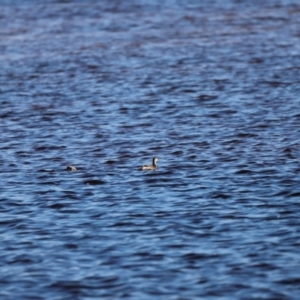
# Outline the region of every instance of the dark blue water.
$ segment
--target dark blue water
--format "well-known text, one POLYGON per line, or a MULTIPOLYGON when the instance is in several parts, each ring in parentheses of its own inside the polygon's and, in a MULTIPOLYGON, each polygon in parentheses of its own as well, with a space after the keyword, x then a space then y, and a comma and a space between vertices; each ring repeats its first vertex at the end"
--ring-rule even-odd
POLYGON ((271 0, 267 1, 116 1, 52 1, 1 1, 0 20, 0 231, 0 299, 57 300, 92 299, 271 299, 299 299, 300 295, 300 63, 300 5, 298 1, 271 0), (154 155, 159 158, 157 171, 144 172, 137 170, 140 165, 151 162, 154 155), (78 172, 64 171, 69 164, 76 165, 78 172))

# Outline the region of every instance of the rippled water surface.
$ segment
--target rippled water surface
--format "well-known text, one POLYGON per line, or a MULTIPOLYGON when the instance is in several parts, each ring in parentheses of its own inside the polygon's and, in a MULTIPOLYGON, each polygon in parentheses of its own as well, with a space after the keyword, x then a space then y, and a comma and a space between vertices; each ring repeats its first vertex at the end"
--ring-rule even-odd
POLYGON ((300 84, 300 3, 292 0, 246 1, 223 0, 217 1, 134 1, 57 1, 40 1, 1 1, 0 20, 0 166, 0 288, 0 299, 53 299, 57 300, 90 299, 299 299, 300 295, 300 84), (151 162, 154 155, 159 158, 157 171, 144 172, 137 169, 140 165, 151 162), (79 171, 69 173, 65 169, 70 164, 75 165, 79 171))

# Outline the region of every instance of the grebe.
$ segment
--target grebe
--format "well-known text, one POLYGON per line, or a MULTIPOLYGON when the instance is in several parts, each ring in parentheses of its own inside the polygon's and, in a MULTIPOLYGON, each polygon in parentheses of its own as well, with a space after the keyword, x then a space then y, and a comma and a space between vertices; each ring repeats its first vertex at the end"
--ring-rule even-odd
POLYGON ((77 171, 77 168, 74 166, 70 165, 65 169, 68 171, 77 171))
POLYGON ((139 169, 144 170, 156 170, 157 168, 157 163, 158 159, 159 158, 155 157, 153 159, 153 164, 151 165, 144 165, 139 169))

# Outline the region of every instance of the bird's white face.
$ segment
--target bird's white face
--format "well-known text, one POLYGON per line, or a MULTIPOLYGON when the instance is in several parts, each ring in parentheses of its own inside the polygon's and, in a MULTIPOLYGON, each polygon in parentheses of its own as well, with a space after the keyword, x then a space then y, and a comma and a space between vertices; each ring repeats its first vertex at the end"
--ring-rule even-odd
POLYGON ((155 156, 154 162, 156 163, 158 160, 157 156, 156 158, 155 156))

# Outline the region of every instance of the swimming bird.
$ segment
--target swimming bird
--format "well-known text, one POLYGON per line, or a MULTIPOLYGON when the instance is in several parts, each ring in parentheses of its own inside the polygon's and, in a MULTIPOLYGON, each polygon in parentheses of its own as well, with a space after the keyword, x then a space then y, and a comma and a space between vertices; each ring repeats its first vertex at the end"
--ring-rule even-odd
POLYGON ((155 157, 154 156, 152 165, 144 165, 139 169, 144 170, 156 170, 157 168, 157 163, 158 159, 159 158, 155 157))
POLYGON ((68 171, 77 171, 77 168, 74 166, 70 165, 65 169, 68 171))

